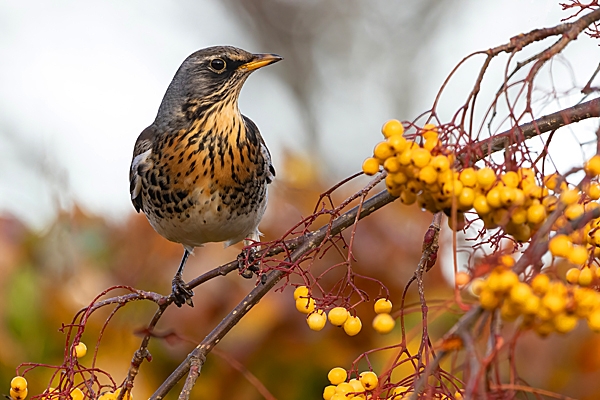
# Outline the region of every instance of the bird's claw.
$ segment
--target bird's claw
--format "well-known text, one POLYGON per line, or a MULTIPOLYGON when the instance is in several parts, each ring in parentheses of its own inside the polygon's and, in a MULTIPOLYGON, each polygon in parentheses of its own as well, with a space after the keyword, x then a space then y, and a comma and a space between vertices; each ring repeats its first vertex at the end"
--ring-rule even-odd
POLYGON ((237 259, 238 263, 238 267, 240 271, 241 276, 247 279, 251 279, 254 274, 258 274, 260 270, 259 263, 254 263, 256 255, 258 250, 254 248, 245 249, 238 255, 237 259), (246 260, 248 260, 248 267, 246 267, 246 260))
POLYGON ((194 307, 192 299, 194 292, 186 287, 186 284, 183 280, 181 275, 177 275, 173 278, 172 285, 172 294, 174 298, 174 302, 178 307, 182 307, 183 304, 187 304, 191 307, 194 307))

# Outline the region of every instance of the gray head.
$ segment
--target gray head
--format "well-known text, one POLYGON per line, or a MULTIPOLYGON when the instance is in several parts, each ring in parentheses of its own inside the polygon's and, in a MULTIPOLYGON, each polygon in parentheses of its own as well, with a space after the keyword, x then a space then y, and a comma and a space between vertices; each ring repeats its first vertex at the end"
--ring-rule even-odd
POLYGON ((221 102, 236 102, 244 82, 251 72, 264 66, 280 61, 283 57, 273 54, 253 54, 238 48, 230 46, 214 46, 197 51, 186 58, 176 73, 164 97, 157 116, 174 116, 182 112, 182 107, 191 102, 204 106, 208 106, 221 102))

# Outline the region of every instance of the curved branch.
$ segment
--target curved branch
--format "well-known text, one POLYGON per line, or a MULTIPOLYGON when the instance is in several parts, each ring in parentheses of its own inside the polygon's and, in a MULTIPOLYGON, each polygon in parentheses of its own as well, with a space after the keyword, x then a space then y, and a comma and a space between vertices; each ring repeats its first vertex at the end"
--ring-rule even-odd
MULTIPOLYGON (((163 399, 166 394, 189 372, 192 360, 203 360, 216 344, 271 290, 287 272, 285 269, 277 269, 268 273, 267 278, 263 283, 253 289, 205 338, 187 357, 163 383, 149 399, 153 400, 163 399)), ((361 207, 357 206, 333 220, 333 222, 322 227, 318 230, 302 236, 301 243, 287 260, 292 264, 298 260, 305 254, 315 248, 325 240, 341 232, 354 224, 356 218, 361 219, 369 215, 389 203, 393 202, 396 198, 389 194, 387 190, 377 194, 364 202, 361 207)))

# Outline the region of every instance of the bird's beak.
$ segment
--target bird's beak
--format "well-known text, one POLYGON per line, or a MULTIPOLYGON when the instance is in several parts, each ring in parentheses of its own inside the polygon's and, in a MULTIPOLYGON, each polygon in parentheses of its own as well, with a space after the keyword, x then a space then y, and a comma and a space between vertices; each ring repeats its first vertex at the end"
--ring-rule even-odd
POLYGON ((284 58, 280 56, 275 54, 254 54, 253 60, 241 65, 238 68, 243 70, 252 71, 263 67, 279 61, 284 58))

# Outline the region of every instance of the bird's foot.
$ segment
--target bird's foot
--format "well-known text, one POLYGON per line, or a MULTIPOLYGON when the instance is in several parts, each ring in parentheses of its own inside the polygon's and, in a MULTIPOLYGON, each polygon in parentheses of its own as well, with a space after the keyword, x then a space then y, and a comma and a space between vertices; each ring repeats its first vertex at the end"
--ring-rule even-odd
POLYGON ((258 275, 260 271, 260 262, 255 262, 256 258, 256 253, 260 250, 255 247, 250 247, 252 248, 242 250, 242 252, 238 255, 237 259, 238 263, 238 267, 240 271, 241 276, 247 279, 251 279, 255 273, 258 275), (246 261, 248 266, 246 268, 246 261))
POLYGON ((182 278, 181 274, 176 274, 172 281, 172 293, 174 297, 174 302, 178 307, 182 307, 183 304, 187 304, 191 307, 194 307, 192 299, 194 293, 192 290, 188 289, 186 284, 182 278))

